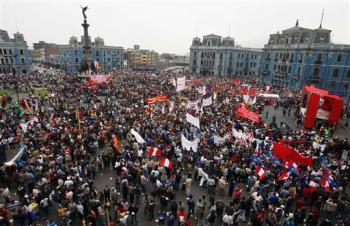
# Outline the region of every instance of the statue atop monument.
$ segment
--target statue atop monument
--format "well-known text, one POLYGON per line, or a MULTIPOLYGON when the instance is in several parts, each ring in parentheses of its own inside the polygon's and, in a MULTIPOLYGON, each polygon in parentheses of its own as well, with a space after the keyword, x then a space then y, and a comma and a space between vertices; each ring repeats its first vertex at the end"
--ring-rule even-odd
POLYGON ((89 6, 84 6, 86 7, 81 7, 82 9, 82 13, 84 17, 84 19, 85 21, 87 17, 85 13, 87 11, 88 7, 89 6))

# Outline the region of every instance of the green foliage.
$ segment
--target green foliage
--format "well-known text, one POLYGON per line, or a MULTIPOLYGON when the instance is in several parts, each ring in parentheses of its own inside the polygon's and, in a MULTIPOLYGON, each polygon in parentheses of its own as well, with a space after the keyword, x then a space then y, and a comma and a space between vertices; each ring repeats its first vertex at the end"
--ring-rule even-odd
POLYGON ((47 97, 49 95, 49 91, 46 89, 39 89, 41 90, 36 90, 35 89, 34 94, 39 96, 43 98, 47 97))
POLYGON ((4 89, 0 89, 0 96, 4 95, 8 95, 9 91, 10 90, 4 89))

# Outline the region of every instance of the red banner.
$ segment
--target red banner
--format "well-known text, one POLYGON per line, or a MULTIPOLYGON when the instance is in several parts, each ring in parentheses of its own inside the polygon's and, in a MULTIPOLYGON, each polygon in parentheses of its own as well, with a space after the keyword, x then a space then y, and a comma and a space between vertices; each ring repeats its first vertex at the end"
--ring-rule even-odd
POLYGON ((254 112, 242 107, 238 107, 240 108, 237 108, 236 113, 237 117, 240 117, 245 118, 258 123, 262 120, 261 119, 260 115, 254 112))
POLYGON ((158 102, 163 102, 168 101, 168 96, 155 96, 157 97, 148 98, 147 100, 147 104, 154 104, 158 102))
POLYGON ((312 129, 314 126, 316 119, 316 117, 320 100, 320 96, 317 94, 312 94, 314 93, 310 94, 309 101, 307 108, 304 125, 305 128, 312 129))
POLYGON ((294 162, 299 165, 306 166, 312 166, 312 157, 310 156, 307 157, 288 147, 281 144, 274 144, 273 147, 273 155, 285 161, 290 161, 294 162))

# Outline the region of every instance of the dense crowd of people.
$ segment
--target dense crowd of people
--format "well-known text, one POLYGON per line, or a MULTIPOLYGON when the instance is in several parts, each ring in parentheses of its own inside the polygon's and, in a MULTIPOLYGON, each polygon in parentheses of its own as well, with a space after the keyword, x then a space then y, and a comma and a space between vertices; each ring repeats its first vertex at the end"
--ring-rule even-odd
POLYGON ((278 124, 275 116, 265 110, 268 104, 282 110, 285 117, 294 117, 297 124, 302 125, 301 104, 299 92, 267 86, 251 79, 242 80, 238 83, 227 78, 207 77, 166 73, 133 72, 125 70, 115 73, 109 82, 88 87, 83 77, 59 73, 51 75, 36 72, 14 79, 12 75, 1 75, 0 88, 13 89, 17 86, 29 95, 20 100, 5 94, 1 97, 0 128, 0 153, 2 164, 0 175, 1 190, 0 225, 24 226, 29 225, 217 225, 231 226, 236 225, 350 225, 349 205, 350 200, 349 159, 347 152, 350 148, 349 140, 332 137, 332 129, 320 123, 314 131, 293 130, 286 124, 278 124), (271 151, 275 143, 282 143, 303 155, 312 157, 312 166, 306 166, 284 161, 275 156, 271 151), (236 109, 243 105, 264 118, 258 123, 236 115, 236 109), (96 178, 107 171, 113 171, 113 186, 96 184, 96 178), (183 76, 188 80, 187 89, 177 92, 173 78, 183 76), (188 122, 185 114, 190 114, 201 122, 199 128, 188 122), (257 97, 256 93, 278 94, 279 98, 257 97), (146 100, 159 96, 167 96, 166 100, 150 103, 146 100), (242 88, 255 91, 248 99, 241 93, 242 88), (185 149, 182 136, 196 145, 185 149), (48 95, 39 95, 34 91, 41 88, 48 89, 48 95), (19 153, 11 160, 8 156, 8 152, 15 150, 19 153), (204 106, 203 100, 211 98, 212 102, 204 106), (280 178, 283 172, 287 173, 286 177, 280 178), (323 183, 327 179, 328 187, 323 183), (264 174, 260 174, 260 167, 264 174))

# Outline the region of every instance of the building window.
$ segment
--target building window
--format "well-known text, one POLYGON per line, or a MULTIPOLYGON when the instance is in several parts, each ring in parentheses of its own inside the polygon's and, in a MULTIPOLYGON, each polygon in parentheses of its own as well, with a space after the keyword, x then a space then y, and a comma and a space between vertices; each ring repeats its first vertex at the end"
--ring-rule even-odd
POLYGON ((78 63, 78 58, 75 58, 75 62, 78 63))
POLYGON ((334 69, 333 72, 333 77, 337 77, 339 73, 339 69, 334 69))
POLYGON ((349 88, 349 85, 347 84, 344 85, 344 89, 346 92, 349 88))
POLYGON ((12 51, 13 50, 9 49, 9 55, 12 55, 12 51))
POLYGON ((314 68, 313 75, 314 76, 319 76, 319 68, 314 68))
POLYGON ((239 67, 239 62, 237 62, 236 67, 239 67))
POLYGON ((288 73, 292 72, 291 71, 291 66, 289 66, 288 69, 288 73))
POLYGON ((7 51, 8 50, 4 49, 4 54, 2 55, 7 55, 7 51))
POLYGON ((317 62, 321 62, 322 58, 322 54, 319 54, 317 58, 317 62))
POLYGON ((3 50, 1 48, 0 50, 0 54, 2 55, 3 54, 3 50))
POLYGON ((20 49, 20 55, 24 55, 24 53, 23 49, 20 49))
POLYGON ((337 58, 337 62, 341 62, 342 60, 342 55, 338 55, 337 58))
POLYGON ((21 58, 21 64, 25 64, 25 59, 23 58, 21 58))
POLYGON ((323 34, 320 36, 320 40, 322 40, 322 42, 325 38, 323 34))
POLYGON ((350 68, 347 72, 347 78, 350 78, 350 68))
POLYGON ((78 51, 76 49, 75 51, 75 55, 78 55, 78 51))

